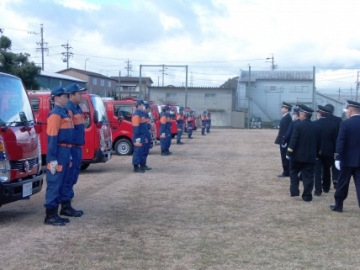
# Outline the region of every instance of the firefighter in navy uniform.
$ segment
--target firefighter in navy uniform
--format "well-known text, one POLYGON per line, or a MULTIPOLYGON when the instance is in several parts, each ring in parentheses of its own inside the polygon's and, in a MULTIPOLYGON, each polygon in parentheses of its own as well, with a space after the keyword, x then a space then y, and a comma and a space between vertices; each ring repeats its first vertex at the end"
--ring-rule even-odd
POLYGON ((293 110, 292 121, 289 125, 289 126, 284 137, 283 136, 283 140, 281 144, 283 148, 286 148, 290 141, 293 131, 295 125, 301 122, 300 118, 299 117, 300 111, 298 108, 294 108, 293 110))
POLYGON ((205 111, 203 111, 203 114, 201 116, 201 133, 202 135, 206 135, 205 132, 205 131, 207 127, 207 112, 205 111))
POLYGON ((319 152, 320 138, 320 134, 317 125, 310 120, 313 112, 313 110, 305 105, 299 105, 301 122, 295 126, 286 154, 286 158, 291 160, 290 171, 290 196, 292 197, 299 196, 300 193, 299 188, 299 180, 298 175, 301 170, 302 173, 302 180, 304 188, 302 196, 303 200, 308 202, 312 200, 312 192, 314 184, 314 165, 319 152))
POLYGON ((166 156, 171 154, 168 147, 169 147, 169 141, 168 143, 169 138, 169 136, 171 140, 170 124, 171 122, 169 113, 170 109, 169 106, 165 105, 162 110, 161 114, 160 115, 160 139, 161 155, 166 156))
POLYGON ((192 110, 188 113, 187 118, 187 127, 188 135, 188 139, 192 139, 192 135, 194 127, 195 122, 194 111, 192 110))
MULTIPOLYGON (((325 109, 326 107, 330 113, 326 115, 326 118, 331 121, 335 123, 337 130, 337 134, 339 133, 340 125, 342 121, 342 118, 337 116, 333 115, 335 107, 331 104, 329 103, 325 105, 325 109)), ((334 159, 332 165, 331 169, 332 173, 332 178, 334 189, 338 188, 337 187, 338 178, 339 174, 339 170, 335 167, 335 161, 334 159)))
POLYGON ((281 144, 283 140, 289 126, 292 121, 290 114, 289 114, 293 106, 289 104, 283 101, 281 111, 283 115, 279 125, 279 129, 277 137, 274 144, 278 144, 280 148, 281 159, 282 163, 283 170, 282 174, 278 175, 278 177, 289 177, 290 174, 289 169, 289 160, 286 159, 286 150, 287 145, 282 146, 281 144))
POLYGON ((335 124, 327 119, 326 115, 330 113, 326 107, 318 105, 317 116, 318 120, 313 123, 317 124, 320 131, 321 137, 321 142, 319 156, 315 163, 315 195, 320 196, 322 192, 328 193, 330 189, 331 183, 331 175, 330 170, 333 162, 337 136, 337 130, 335 124))
POLYGON ((209 112, 207 112, 207 118, 208 124, 206 128, 206 133, 210 133, 211 123, 211 113, 209 112))
POLYGON ((69 169, 69 173, 64 185, 64 190, 63 195, 61 199, 61 206, 60 215, 70 216, 75 217, 79 217, 83 215, 83 210, 76 210, 71 206, 71 201, 74 197, 74 191, 73 187, 77 182, 81 166, 82 156, 82 147, 85 143, 85 131, 84 120, 83 116, 82 111, 79 105, 81 101, 81 92, 87 90, 83 88, 80 89, 79 85, 74 83, 67 86, 66 91, 69 95, 69 100, 66 107, 71 118, 74 126, 74 131, 73 138, 70 151, 72 159, 72 165, 69 169))
POLYGON ((181 137, 183 133, 184 127, 185 114, 184 113, 184 107, 180 107, 179 110, 179 112, 176 117, 177 127, 177 144, 181 145, 184 142, 181 142, 181 137))
POLYGON ((140 165, 140 167, 144 170, 150 170, 153 168, 151 168, 146 165, 147 161, 147 159, 150 149, 150 144, 152 143, 151 132, 151 120, 149 114, 150 110, 151 112, 150 104, 146 101, 144 101, 145 110, 144 112, 144 116, 146 120, 147 127, 148 127, 145 137, 145 142, 143 146, 143 153, 142 162, 140 165))
POLYGON ((46 225, 62 226, 71 221, 67 218, 63 218, 58 215, 58 210, 63 194, 65 180, 68 176, 68 172, 70 164, 71 149, 74 127, 70 116, 65 108, 68 101, 68 95, 66 91, 63 87, 57 87, 51 90, 51 98, 54 103, 54 107, 50 112, 47 119, 47 129, 46 129, 48 145, 48 149, 46 159, 47 165, 46 176, 47 186, 45 196, 45 200, 46 216, 44 222, 46 225))
POLYGON ((145 171, 141 164, 144 164, 145 162, 143 158, 143 149, 146 142, 146 135, 148 128, 145 116, 144 109, 144 104, 143 100, 137 100, 136 105, 136 109, 132 116, 133 132, 133 141, 134 149, 133 154, 132 163, 134 167, 134 173, 144 173, 145 171))
POLYGON ((343 210, 343 201, 347 198, 351 176, 354 178, 358 204, 360 208, 360 142, 359 138, 360 130, 360 103, 354 101, 348 100, 347 111, 348 118, 341 123, 336 145, 335 162, 336 168, 340 171, 338 181, 338 185, 334 196, 335 204, 330 206, 331 211, 342 212, 343 210))

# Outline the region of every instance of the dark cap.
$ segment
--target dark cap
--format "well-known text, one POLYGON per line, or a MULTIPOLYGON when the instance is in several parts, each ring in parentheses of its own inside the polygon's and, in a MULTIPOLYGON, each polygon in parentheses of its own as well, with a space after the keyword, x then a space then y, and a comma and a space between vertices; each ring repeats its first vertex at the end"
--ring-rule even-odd
POLYGON ((298 117, 300 112, 299 108, 294 108, 293 113, 294 114, 298 115, 298 117))
POLYGON ((318 105, 317 113, 318 112, 320 113, 331 114, 331 110, 330 112, 329 108, 326 107, 321 105, 318 105))
POLYGON ((180 111, 184 111, 184 107, 180 107, 179 110, 180 111))
POLYGON ((141 105, 145 104, 144 103, 144 101, 142 100, 137 100, 136 102, 136 106, 141 105))
POLYGON ((300 105, 299 106, 300 112, 303 112, 307 114, 311 114, 315 111, 314 110, 303 104, 302 104, 300 105))
POLYGON ((165 105, 162 109, 163 111, 170 110, 170 107, 167 105, 165 105))
POLYGON ((292 105, 288 103, 284 102, 282 102, 282 107, 284 107, 290 110, 292 109, 292 105))
POLYGON ((61 86, 58 86, 54 88, 51 91, 51 95, 52 97, 57 96, 63 95, 64 94, 68 94, 65 88, 61 86))
POLYGON ((351 100, 347 100, 348 104, 347 103, 347 108, 350 107, 360 108, 360 103, 358 102, 353 101, 351 100))
POLYGON ((149 102, 145 101, 143 102, 144 104, 146 109, 149 108, 150 108, 150 106, 149 102))
POLYGON ((68 93, 69 94, 74 94, 75 92, 84 91, 87 89, 85 88, 80 88, 78 84, 74 83, 70 84, 66 87, 67 94, 68 93))

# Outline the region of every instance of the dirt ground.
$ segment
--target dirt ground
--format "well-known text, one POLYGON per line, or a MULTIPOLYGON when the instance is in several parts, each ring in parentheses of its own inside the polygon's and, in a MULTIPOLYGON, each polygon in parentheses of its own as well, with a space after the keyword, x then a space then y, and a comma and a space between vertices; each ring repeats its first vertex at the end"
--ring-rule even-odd
POLYGON ((214 129, 204 137, 196 130, 193 140, 184 138, 185 145, 172 144, 173 156, 160 156, 159 144, 153 148, 148 158, 148 165, 154 169, 143 174, 132 173, 131 156, 114 156, 108 163, 92 165, 81 174, 75 190, 76 196, 73 205, 86 213, 80 218, 71 218, 71 223, 64 227, 44 226, 44 208, 43 208, 45 188, 30 199, 2 206, 0 210, 0 269, 171 269, 178 270, 203 269, 360 269, 359 243, 360 239, 360 212, 357 204, 354 185, 351 184, 349 196, 344 205, 344 213, 335 213, 328 210, 333 201, 334 189, 309 203, 289 196, 289 178, 280 179, 276 176, 281 172, 279 148, 274 143, 277 130, 214 129))

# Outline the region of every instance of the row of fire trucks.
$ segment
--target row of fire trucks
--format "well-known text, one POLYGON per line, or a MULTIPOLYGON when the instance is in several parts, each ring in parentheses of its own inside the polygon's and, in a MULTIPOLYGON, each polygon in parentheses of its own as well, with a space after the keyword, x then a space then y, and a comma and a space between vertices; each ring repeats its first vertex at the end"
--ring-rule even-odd
MULTIPOLYGON (((121 100, 106 99, 93 94, 83 93, 80 105, 82 109, 85 122, 85 144, 82 149, 83 153, 83 158, 81 167, 83 171, 92 163, 107 162, 111 157, 113 151, 118 155, 131 155, 133 152, 133 144, 132 140, 133 134, 132 124, 131 120, 132 114, 136 108, 135 106, 137 99, 132 98, 128 98, 121 100)), ((45 162, 47 150, 46 121, 49 113, 53 106, 49 91, 29 91, 28 93, 33 110, 38 124, 42 125, 42 131, 40 135, 42 162, 45 162)), ((151 111, 149 114, 151 119, 151 130, 152 140, 151 147, 156 146, 156 141, 160 136, 160 114, 164 105, 158 105, 152 102, 150 103, 151 111)), ((177 133, 176 116, 178 112, 178 106, 172 106, 171 114, 172 122, 171 128, 173 139, 177 133)))

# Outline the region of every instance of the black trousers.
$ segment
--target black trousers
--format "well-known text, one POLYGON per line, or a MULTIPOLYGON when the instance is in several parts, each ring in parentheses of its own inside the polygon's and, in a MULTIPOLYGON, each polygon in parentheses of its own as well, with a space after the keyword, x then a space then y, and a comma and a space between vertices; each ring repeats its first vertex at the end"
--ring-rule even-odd
POLYGON ((336 205, 341 208, 343 207, 343 203, 346 198, 347 198, 351 176, 353 176, 355 184, 357 196, 358 204, 360 208, 360 168, 356 167, 353 168, 349 167, 341 167, 338 180, 338 185, 334 196, 336 205))
POLYGON ((300 192, 299 187, 299 181, 298 174, 301 170, 302 174, 302 179, 304 190, 303 189, 302 199, 305 201, 311 201, 312 199, 312 192, 314 184, 314 163, 306 163, 294 161, 291 161, 290 180, 290 195, 293 196, 299 196, 300 192))
POLYGON ((283 148, 280 144, 280 151, 282 163, 283 171, 282 175, 283 174, 285 176, 289 176, 290 172, 289 165, 289 160, 287 159, 286 158, 287 147, 283 148))
POLYGON ((327 193, 330 189, 331 183, 331 175, 330 171, 333 161, 333 157, 331 156, 320 156, 317 161, 316 159, 315 166, 315 191, 317 194, 321 194, 322 190, 327 193))

